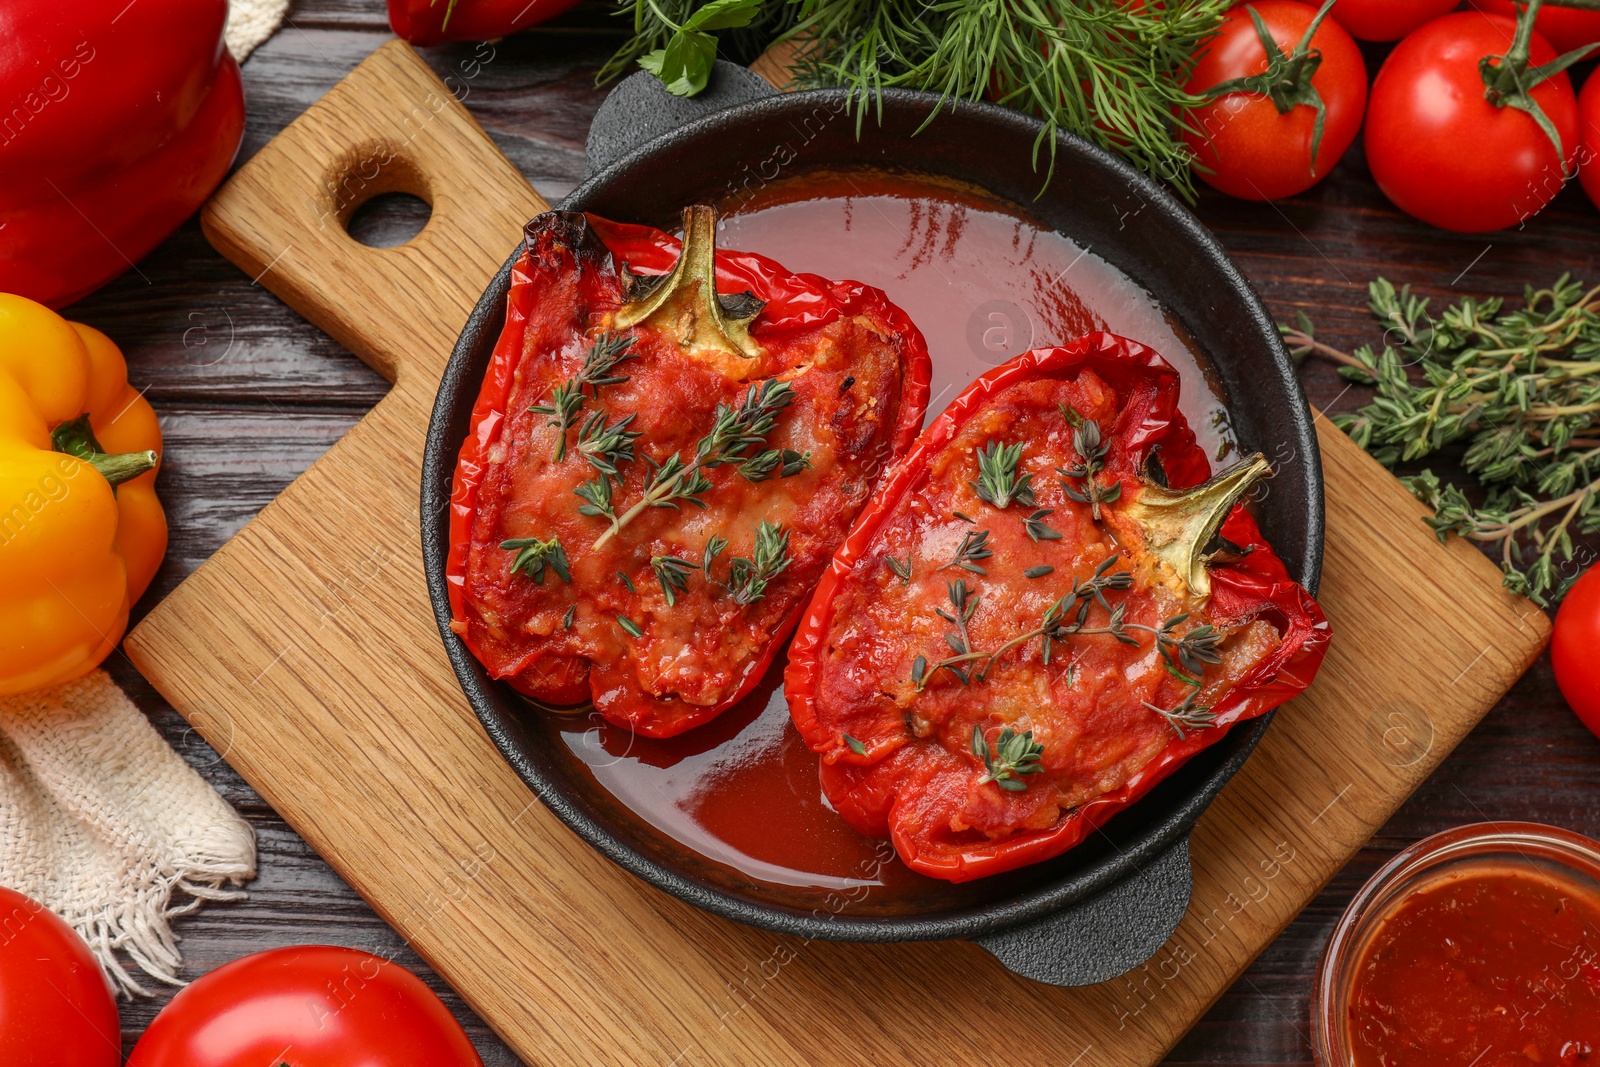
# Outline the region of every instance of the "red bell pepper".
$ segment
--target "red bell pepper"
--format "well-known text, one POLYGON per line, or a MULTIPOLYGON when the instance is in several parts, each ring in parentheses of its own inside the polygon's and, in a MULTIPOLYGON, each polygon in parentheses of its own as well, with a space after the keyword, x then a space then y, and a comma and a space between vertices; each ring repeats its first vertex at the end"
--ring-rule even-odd
POLYGON ((1330 635, 1320 607, 1289 576, 1239 498, 1267 468, 1259 455, 1207 481, 1210 466, 1178 408, 1179 374, 1150 347, 1099 333, 1068 346, 1027 352, 978 379, 929 426, 859 518, 823 577, 791 647, 785 685, 793 721, 822 762, 821 783, 834 808, 861 833, 890 839, 904 863, 924 874, 958 883, 1058 856, 1243 720, 1263 714, 1311 684, 1330 635))
POLYGON ((129 268, 187 218, 225 176, 242 137, 244 109, 239 67, 222 45, 227 0, 171 0, 131 3, 126 0, 7 0, 0 13, 0 191, 0 290, 20 294, 55 308, 73 302, 129 268))
POLYGON ((454 479, 447 574, 456 631, 491 674, 547 705, 571 705, 588 698, 608 720, 650 737, 669 737, 712 719, 755 686, 786 639, 819 577, 884 468, 910 446, 926 411, 930 366, 923 338, 877 288, 790 272, 758 254, 714 251, 714 213, 699 207, 686 212, 684 243, 656 229, 556 211, 530 221, 509 290, 506 320, 473 413, 454 479))
POLYGON ((546 21, 576 6, 578 0, 386 0, 391 28, 398 36, 415 45, 427 46, 450 41, 478 41, 495 39, 546 21))

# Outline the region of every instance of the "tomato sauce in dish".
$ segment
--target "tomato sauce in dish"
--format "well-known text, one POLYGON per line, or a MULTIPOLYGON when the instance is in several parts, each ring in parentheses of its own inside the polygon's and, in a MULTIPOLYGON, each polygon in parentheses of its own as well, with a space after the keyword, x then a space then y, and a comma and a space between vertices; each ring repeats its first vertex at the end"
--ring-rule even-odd
MULTIPOLYGON (((923 331, 934 366, 928 415, 932 417, 973 379, 1026 348, 1070 340, 1094 329, 1111 329, 1155 345, 1179 368, 1183 378, 1181 406, 1209 456, 1227 456, 1234 450, 1220 391, 1188 336, 1149 293, 1092 252, 974 189, 903 175, 852 173, 791 178, 768 186, 752 201, 719 205, 718 247, 759 252, 794 270, 859 280, 882 289, 923 331), (967 335, 976 310, 994 304, 979 316, 976 344, 967 335)), ((782 687, 786 658, 780 654, 759 686, 715 722, 664 741, 633 735, 591 712, 572 716, 530 715, 529 723, 561 758, 582 765, 598 796, 611 798, 651 828, 704 856, 730 886, 746 880, 788 889, 822 907, 828 895, 849 891, 851 913, 863 914, 924 899, 946 903, 964 890, 907 869, 883 840, 859 834, 835 812, 819 786, 816 760, 790 722, 782 687)))
POLYGON ((1600 895, 1549 868, 1499 862, 1460 869, 1426 882, 1400 900, 1379 922, 1357 960, 1348 1007, 1348 1043, 1355 1067, 1506 1067, 1533 1064, 1561 1065, 1600 1064, 1600 895))
POLYGON ((719 234, 726 247, 758 250, 797 271, 860 279, 881 289, 915 321, 927 341, 934 368, 926 419, 931 420, 976 377, 1028 349, 1066 343, 1094 331, 1110 332, 1152 346, 1181 372, 1181 407, 1202 448, 1214 460, 1228 459, 1234 449, 1224 398, 1194 340, 1151 294, 1098 254, 973 187, 930 178, 897 174, 824 172, 775 181, 746 202, 726 205, 719 234))

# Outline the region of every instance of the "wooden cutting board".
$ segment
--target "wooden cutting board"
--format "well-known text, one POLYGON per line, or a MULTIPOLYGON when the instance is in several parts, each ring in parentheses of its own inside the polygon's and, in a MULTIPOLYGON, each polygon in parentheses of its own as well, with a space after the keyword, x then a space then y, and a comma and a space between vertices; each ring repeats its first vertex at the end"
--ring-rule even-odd
POLYGON ((545 810, 489 743, 457 687, 431 616, 419 551, 418 496, 423 439, 438 380, 461 324, 528 217, 547 207, 409 47, 396 41, 380 49, 251 160, 215 197, 202 217, 208 238, 239 266, 396 383, 369 415, 148 616, 126 641, 132 660, 201 733, 530 1063, 976 1064, 1026 1033, 1029 1059, 1071 1067, 1154 1063, 1473 726, 1539 653, 1550 629, 1541 611, 1501 591, 1497 569, 1462 541, 1440 546, 1420 521, 1422 506, 1341 433, 1319 421, 1329 508, 1321 599, 1337 632, 1313 691, 1284 709, 1256 753, 1200 821, 1193 836, 1194 898, 1180 930, 1148 964, 1102 986, 1060 990, 1014 976, 969 942, 869 945, 803 942, 714 918, 636 880, 600 857, 545 810), (370 194, 398 188, 424 197, 434 210, 424 231, 400 248, 369 249, 348 238, 341 221, 370 194))

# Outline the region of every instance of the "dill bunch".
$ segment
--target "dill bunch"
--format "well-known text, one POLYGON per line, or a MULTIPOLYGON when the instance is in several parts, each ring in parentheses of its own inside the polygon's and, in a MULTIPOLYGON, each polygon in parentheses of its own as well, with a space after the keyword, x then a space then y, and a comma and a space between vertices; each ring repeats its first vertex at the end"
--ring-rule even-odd
POLYGON ((1428 301, 1380 277, 1369 286, 1369 307, 1385 332, 1382 346, 1364 345, 1348 353, 1316 340, 1312 322, 1302 313, 1295 326, 1279 326, 1297 358, 1314 354, 1337 362, 1343 378, 1376 388, 1372 401, 1355 412, 1331 416, 1332 421, 1387 467, 1425 459, 1453 446, 1463 448, 1460 465, 1480 483, 1482 494, 1448 482, 1427 469, 1402 481, 1436 513, 1427 520, 1443 541, 1451 532, 1491 548, 1502 566, 1505 587, 1545 606, 1564 595, 1594 555, 1581 539, 1600 530, 1600 289, 1589 288, 1565 274, 1547 289, 1526 288, 1522 307, 1508 310, 1502 298, 1464 299, 1431 316, 1428 301))
MULTIPOLYGON (((1056 130, 1067 130, 1127 158, 1132 164, 1171 183, 1193 200, 1192 155, 1177 135, 1182 127, 1175 116, 1204 102, 1184 90, 1195 52, 1217 30, 1232 0, 1175 0, 1146 4, 1115 0, 764 0, 749 26, 725 32, 745 51, 756 41, 794 40, 797 44, 795 83, 801 87, 842 87, 850 93, 860 128, 884 88, 906 88, 938 93, 941 102, 988 99, 1035 115, 1045 123, 1033 148, 1036 169, 1044 148, 1047 182, 1054 160, 1056 130)), ((700 4, 689 0, 623 0, 623 14, 633 14, 635 35, 600 72, 602 81, 617 76, 654 49, 667 49, 700 4)))

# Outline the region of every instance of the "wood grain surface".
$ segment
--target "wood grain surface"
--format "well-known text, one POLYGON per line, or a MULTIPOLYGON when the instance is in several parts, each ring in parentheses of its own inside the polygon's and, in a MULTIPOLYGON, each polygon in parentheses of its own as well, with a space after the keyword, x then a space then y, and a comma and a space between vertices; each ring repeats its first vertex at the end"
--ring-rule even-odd
MULTIPOLYGON (((174 547, 151 598, 169 590, 388 390, 380 379, 206 248, 192 222, 119 281, 72 312, 117 336, 163 418, 170 446, 162 488, 174 518, 174 547)), ((1169 1062, 1304 1063, 1305 997, 1315 957, 1332 919, 1361 879, 1398 846, 1446 826, 1488 817, 1534 817, 1596 834, 1600 820, 1591 799, 1600 780, 1600 748, 1561 705, 1544 660, 1366 848, 1238 981, 1171 1055, 1169 1062)), ((1468 291, 1516 294, 1524 280, 1545 283, 1563 267, 1593 277, 1597 255, 1593 210, 1574 189, 1521 232, 1472 239, 1440 234, 1395 214, 1373 187, 1356 152, 1318 189, 1272 209, 1203 195, 1200 208, 1281 318, 1303 306, 1318 320, 1321 336, 1343 346, 1377 338, 1362 309, 1361 284, 1380 271, 1439 295, 1468 291)), ((380 922, 120 658, 110 665, 171 741, 256 823, 263 838, 263 871, 249 904, 207 910, 181 923, 191 976, 254 948, 310 940, 353 944, 389 954, 427 974, 403 940, 380 922)), ((442 74, 478 72, 469 83, 466 104, 540 191, 553 200, 580 175, 582 134, 600 97, 587 79, 618 38, 600 7, 589 4, 554 26, 494 45, 490 59, 471 45, 433 50, 429 62, 442 74)), ((246 156, 382 41, 381 10, 320 2, 296 4, 290 25, 245 65, 251 113, 246 156)), ((1306 367, 1307 392, 1329 410, 1347 410, 1362 397, 1317 363, 1306 367)), ((418 214, 387 203, 351 227, 379 244, 414 226, 418 214)), ((516 1062, 465 1010, 462 1017, 492 1065, 516 1062)), ((123 1011, 130 1041, 160 1002, 134 1004, 123 1011)))
POLYGON ((969 945, 821 946, 765 934, 690 911, 599 859, 533 800, 480 731, 441 653, 424 589, 415 503, 423 433, 442 364, 469 308, 530 214, 545 207, 413 49, 397 41, 381 47, 238 172, 203 211, 202 226, 216 248, 397 385, 354 429, 148 616, 125 644, 136 666, 274 807, 431 962, 523 1058, 537 1063, 597 1059, 648 1065, 690 1049, 704 1062, 966 1063, 984 1054, 982 1030, 1034 1032, 1087 1065, 1153 1064, 1523 672, 1547 639, 1545 616, 1498 590, 1494 567, 1465 544, 1436 545, 1409 494, 1336 429, 1322 434, 1330 511, 1321 596, 1339 638, 1311 695, 1296 702, 1195 833, 1195 894, 1186 920, 1163 951, 1129 976, 1086 990, 1060 990, 1018 979, 969 945), (403 246, 373 250, 347 235, 342 222, 365 198, 401 189, 432 203, 428 224, 403 246), (818 1013, 836 1021, 829 1033, 796 1022, 818 1013), (738 986, 754 965, 760 997, 738 986), (849 1011, 871 991, 874 1012, 849 1011))

